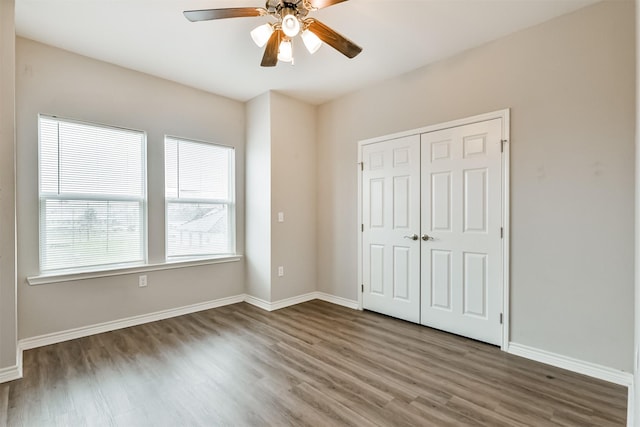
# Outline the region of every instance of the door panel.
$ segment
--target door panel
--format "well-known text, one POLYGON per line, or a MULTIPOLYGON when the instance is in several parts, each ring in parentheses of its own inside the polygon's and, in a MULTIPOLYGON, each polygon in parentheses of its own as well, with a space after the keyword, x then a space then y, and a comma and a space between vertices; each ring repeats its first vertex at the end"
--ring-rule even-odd
POLYGON ((374 228, 384 228, 384 178, 376 178, 378 179, 373 179, 369 182, 370 192, 370 226, 374 228))
POLYGON ((428 133, 421 135, 421 215, 422 235, 428 235, 430 239, 421 241, 421 324, 498 345, 502 342, 500 315, 502 307, 502 257, 501 226, 502 222, 501 119, 487 121, 428 133))
POLYGON ((463 253, 463 292, 464 296, 463 307, 463 313, 467 315, 474 315, 486 319, 487 315, 487 306, 486 302, 487 286, 487 254, 463 253))
POLYGON ((362 150, 363 168, 362 183, 363 203, 363 279, 364 285, 363 308, 418 323, 420 319, 420 241, 404 238, 420 232, 420 137, 416 135, 407 138, 403 138, 366 145, 362 150))
POLYGON ((487 168, 482 169, 470 170, 464 170, 463 191, 464 217, 464 232, 468 233, 471 232, 487 233, 487 198, 488 194, 487 183, 487 168))
POLYGON ((404 300, 408 301, 411 295, 410 288, 411 285, 410 280, 411 276, 410 267, 410 249, 405 247, 393 247, 394 257, 393 264, 394 268, 393 287, 393 297, 396 299, 404 300))
POLYGON ((369 269, 366 270, 369 272, 370 293, 384 296, 384 245, 370 244, 370 256, 369 269))
POLYGON ((431 290, 432 296, 431 303, 433 308, 449 311, 452 309, 451 304, 452 289, 451 286, 451 251, 431 250, 431 290))
POLYGON ((448 172, 433 174, 431 178, 432 191, 431 195, 432 225, 432 230, 447 231, 451 231, 451 173, 448 172))

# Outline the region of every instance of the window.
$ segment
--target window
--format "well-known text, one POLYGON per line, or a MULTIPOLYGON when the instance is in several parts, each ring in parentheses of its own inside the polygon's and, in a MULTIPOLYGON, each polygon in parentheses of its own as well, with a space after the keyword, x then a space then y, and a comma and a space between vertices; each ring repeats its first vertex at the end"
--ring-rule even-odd
POLYGON ((234 152, 233 148, 212 144, 165 137, 165 166, 167 259, 194 258, 231 254, 235 252, 235 225, 234 152))
POLYGON ((99 267, 144 263, 146 256, 146 183, 145 160, 145 134, 141 132, 67 120, 39 115, 40 266, 42 271, 70 269, 95 269, 99 267))

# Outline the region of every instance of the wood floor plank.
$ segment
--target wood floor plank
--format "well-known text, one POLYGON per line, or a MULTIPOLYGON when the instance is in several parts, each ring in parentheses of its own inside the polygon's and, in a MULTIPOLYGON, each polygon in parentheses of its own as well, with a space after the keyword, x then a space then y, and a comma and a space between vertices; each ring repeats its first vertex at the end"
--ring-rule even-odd
POLYGON ((317 300, 273 312, 242 303, 26 351, 24 355, 24 379, 0 385, 0 426, 173 426, 177 425, 370 426, 621 426, 625 425, 627 396, 625 388, 501 352, 499 348, 373 313, 355 311, 317 300))

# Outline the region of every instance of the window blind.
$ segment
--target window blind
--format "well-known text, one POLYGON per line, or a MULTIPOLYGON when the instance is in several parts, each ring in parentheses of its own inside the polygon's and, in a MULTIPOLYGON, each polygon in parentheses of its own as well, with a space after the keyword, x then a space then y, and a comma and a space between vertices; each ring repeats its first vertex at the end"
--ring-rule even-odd
POLYGON ((146 202, 145 136, 143 132, 67 120, 41 115, 39 119, 40 152, 39 161, 40 189, 40 257, 41 271, 68 269, 84 269, 110 265, 143 263, 145 259, 146 202))
POLYGON ((235 253, 234 196, 234 149, 213 144, 165 137, 165 186, 167 206, 166 218, 167 242, 167 258, 191 258, 235 253))

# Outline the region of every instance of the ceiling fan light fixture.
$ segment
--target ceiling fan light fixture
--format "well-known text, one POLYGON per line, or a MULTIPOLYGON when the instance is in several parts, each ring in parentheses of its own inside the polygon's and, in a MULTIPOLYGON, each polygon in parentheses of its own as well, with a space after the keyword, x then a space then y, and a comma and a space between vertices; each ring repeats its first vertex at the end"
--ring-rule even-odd
POLYGON ((284 40, 280 43, 278 55, 278 60, 282 61, 283 62, 292 62, 293 60, 292 44, 290 40, 284 40))
POLYGON ((282 22, 282 29, 286 36, 291 37, 295 37, 300 31, 300 22, 296 16, 292 13, 288 13, 283 17, 282 22))
POLYGON ((322 46, 322 42, 316 34, 307 29, 301 33, 301 37, 306 47, 310 54, 314 54, 322 46))
POLYGON ((192 22, 218 20, 233 18, 256 17, 267 17, 273 21, 259 26, 251 30, 251 36, 256 45, 264 48, 261 63, 261 67, 275 67, 279 61, 287 62, 294 66, 293 45, 293 39, 300 35, 308 51, 313 55, 324 43, 348 58, 354 58, 362 52, 362 48, 320 21, 308 16, 311 12, 348 1, 349 0, 266 0, 265 7, 227 7, 210 9, 188 10, 183 11, 185 18, 192 22))
POLYGON ((267 42, 271 36, 273 34, 274 30, 271 24, 267 23, 253 29, 250 34, 255 44, 259 47, 263 47, 267 42))

